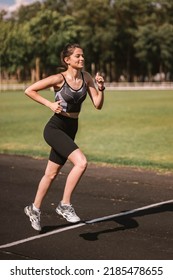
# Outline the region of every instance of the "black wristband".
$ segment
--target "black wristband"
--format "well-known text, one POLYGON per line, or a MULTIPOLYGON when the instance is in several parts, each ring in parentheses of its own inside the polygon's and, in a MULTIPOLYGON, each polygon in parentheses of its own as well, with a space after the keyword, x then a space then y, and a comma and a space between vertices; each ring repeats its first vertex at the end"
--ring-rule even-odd
POLYGON ((103 89, 98 88, 99 91, 104 91, 105 89, 105 87, 101 88, 103 89))

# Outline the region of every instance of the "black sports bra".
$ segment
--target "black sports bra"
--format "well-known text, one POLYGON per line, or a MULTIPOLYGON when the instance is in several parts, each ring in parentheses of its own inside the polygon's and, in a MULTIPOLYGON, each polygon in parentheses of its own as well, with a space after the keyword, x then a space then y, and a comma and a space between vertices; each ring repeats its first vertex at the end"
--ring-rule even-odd
POLYGON ((57 101, 62 100, 61 105, 63 109, 64 112, 80 112, 82 103, 85 99, 87 94, 87 85, 84 79, 83 73, 81 72, 82 77, 83 81, 81 88, 77 90, 75 90, 72 88, 70 86, 67 82, 63 74, 60 75, 62 75, 64 79, 64 83, 60 89, 59 90, 55 90, 55 101, 57 101))

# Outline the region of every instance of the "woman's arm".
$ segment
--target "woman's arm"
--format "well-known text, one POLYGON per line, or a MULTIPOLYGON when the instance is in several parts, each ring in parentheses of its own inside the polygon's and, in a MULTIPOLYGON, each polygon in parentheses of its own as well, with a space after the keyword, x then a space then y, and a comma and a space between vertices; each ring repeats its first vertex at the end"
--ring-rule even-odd
POLYGON ((62 107, 60 106, 60 102, 62 101, 52 102, 45 98, 41 96, 38 92, 38 91, 46 89, 62 83, 63 79, 62 75, 52 75, 35 83, 30 86, 25 90, 25 94, 32 99, 37 102, 49 108, 53 111, 57 113, 61 112, 62 111, 62 107))
POLYGON ((97 73, 95 77, 96 84, 98 85, 98 89, 96 89, 93 79, 89 73, 85 72, 85 79, 87 83, 88 87, 88 92, 93 103, 96 109, 100 110, 102 108, 104 101, 104 80, 102 76, 101 76, 97 73))

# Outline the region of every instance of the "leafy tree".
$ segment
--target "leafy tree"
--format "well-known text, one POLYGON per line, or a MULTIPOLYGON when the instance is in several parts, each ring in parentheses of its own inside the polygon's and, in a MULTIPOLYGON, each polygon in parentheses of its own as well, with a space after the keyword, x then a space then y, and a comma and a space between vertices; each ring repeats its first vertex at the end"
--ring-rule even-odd
POLYGON ((22 69, 24 69, 25 63, 27 59, 26 60, 25 51, 25 33, 23 32, 23 28, 16 23, 11 20, 9 21, 1 21, 0 26, 1 24, 1 39, 0 43, 1 47, 0 49, 1 59, 1 63, 2 71, 6 73, 6 75, 17 73, 18 74, 18 78, 20 81, 20 74, 22 69), (20 34, 20 37, 17 35, 20 34))
POLYGON ((23 78, 31 72, 32 80, 36 80, 55 71, 60 64, 59 55, 64 45, 70 42, 79 42, 84 49, 86 58, 86 69, 94 73, 99 70, 104 73, 107 81, 118 80, 123 73, 128 81, 132 81, 137 77, 152 76, 159 72, 161 72, 173 74, 173 53, 172 49, 173 37, 173 1, 167 0, 104 0, 44 0, 42 3, 36 2, 28 6, 22 6, 9 19, 3 10, 0 14, 0 22, 1 34, 0 43, 1 69, 7 73, 17 72, 23 78))
POLYGON ((23 24, 25 22, 30 21, 31 18, 35 17, 38 12, 39 11, 41 10, 41 6, 42 6, 40 2, 38 1, 36 2, 35 2, 29 5, 23 6, 22 4, 19 8, 19 9, 14 12, 13 13, 13 18, 16 19, 17 22, 23 24))
POLYGON ((78 40, 78 35, 81 29, 81 28, 77 23, 74 17, 69 15, 68 15, 61 17, 60 15, 57 19, 58 26, 57 27, 54 20, 52 27, 51 32, 47 41, 47 57, 46 62, 47 66, 51 65, 52 70, 57 70, 57 67, 61 66, 60 57, 60 53, 64 47, 68 42, 77 42, 78 40))
POLYGON ((32 70, 32 73, 33 79, 39 80, 41 76, 42 75, 40 67, 42 68, 43 73, 46 63, 45 63, 48 53, 49 46, 47 44, 48 41, 51 33, 52 33, 52 26, 58 26, 59 20, 59 14, 56 12, 49 10, 41 9, 29 22, 25 23, 26 33, 27 31, 28 37, 28 44, 27 48, 28 52, 28 57, 30 57, 30 66, 32 70))
POLYGON ((73 14, 81 26, 81 31, 79 34, 79 38, 80 42, 84 49, 87 60, 86 67, 88 70, 96 72, 98 69, 106 73, 106 65, 111 64, 112 60, 112 55, 111 50, 115 35, 116 30, 115 29, 115 23, 114 18, 111 16, 112 14, 110 2, 112 1, 105 0, 107 1, 96 0, 78 1, 74 0, 73 4, 75 8, 73 14))
POLYGON ((162 8, 162 1, 155 3, 153 2, 149 4, 151 8, 145 15, 146 16, 141 19, 141 23, 138 28, 135 32, 136 37, 136 41, 134 45, 136 50, 136 56, 140 63, 140 72, 143 76, 147 76, 151 79, 154 74, 165 71, 166 72, 171 71, 172 51, 172 46, 171 48, 173 37, 173 33, 171 32, 173 25, 165 21, 170 21, 169 18, 166 20, 164 11, 166 6, 162 8))

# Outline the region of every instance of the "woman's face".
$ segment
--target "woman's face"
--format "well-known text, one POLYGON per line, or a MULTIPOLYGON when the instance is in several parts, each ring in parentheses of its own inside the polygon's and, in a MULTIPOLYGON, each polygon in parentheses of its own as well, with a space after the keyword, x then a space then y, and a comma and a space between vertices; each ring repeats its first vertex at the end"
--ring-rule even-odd
POLYGON ((65 62, 72 67, 78 69, 82 69, 84 65, 84 57, 83 50, 80 48, 75 48, 73 54, 72 54, 68 57, 65 58, 65 62))

